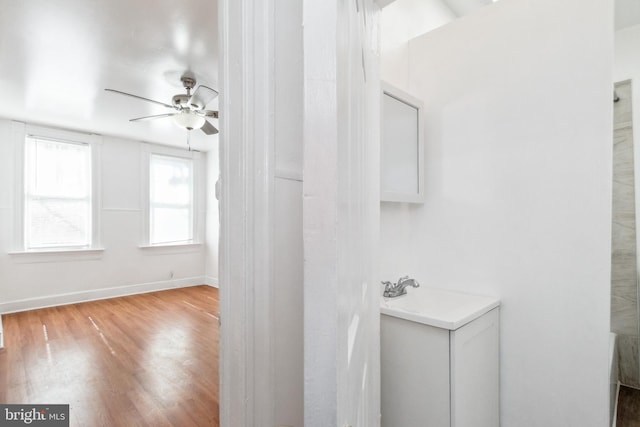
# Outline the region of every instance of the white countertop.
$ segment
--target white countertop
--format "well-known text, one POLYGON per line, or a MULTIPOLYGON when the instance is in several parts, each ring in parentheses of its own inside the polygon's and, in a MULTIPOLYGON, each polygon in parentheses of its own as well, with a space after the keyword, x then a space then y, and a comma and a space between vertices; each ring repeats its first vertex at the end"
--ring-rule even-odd
POLYGON ((381 297, 380 307, 381 313, 387 315, 432 326, 451 330, 455 330, 495 308, 500 305, 500 300, 495 298, 420 286, 419 288, 408 288, 405 295, 394 298, 387 298, 381 297))

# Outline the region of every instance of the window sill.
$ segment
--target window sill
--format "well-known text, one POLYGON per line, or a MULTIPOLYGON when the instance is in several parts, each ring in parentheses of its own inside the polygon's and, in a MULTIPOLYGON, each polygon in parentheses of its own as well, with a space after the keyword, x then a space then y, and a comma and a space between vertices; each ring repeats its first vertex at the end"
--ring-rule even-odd
POLYGON ((138 246, 140 247, 138 248, 146 252, 157 254, 189 253, 199 251, 203 245, 202 243, 176 243, 174 244, 143 245, 138 246))
POLYGON ((17 251, 9 252, 9 255, 17 262, 26 263, 49 262, 64 262, 77 261, 96 260, 101 258, 105 249, 100 247, 96 248, 66 249, 61 248, 49 249, 43 249, 23 251, 17 251))

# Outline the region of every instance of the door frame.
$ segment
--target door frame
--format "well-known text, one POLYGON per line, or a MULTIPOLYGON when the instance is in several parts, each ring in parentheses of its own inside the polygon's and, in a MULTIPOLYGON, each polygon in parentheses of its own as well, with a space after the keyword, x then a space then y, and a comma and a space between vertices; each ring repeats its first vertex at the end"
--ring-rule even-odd
POLYGON ((274 133, 273 105, 274 93, 274 7, 273 0, 219 0, 220 102, 220 158, 221 178, 219 263, 220 267, 220 418, 222 426, 273 426, 274 413, 274 380, 272 355, 273 295, 273 267, 274 133))

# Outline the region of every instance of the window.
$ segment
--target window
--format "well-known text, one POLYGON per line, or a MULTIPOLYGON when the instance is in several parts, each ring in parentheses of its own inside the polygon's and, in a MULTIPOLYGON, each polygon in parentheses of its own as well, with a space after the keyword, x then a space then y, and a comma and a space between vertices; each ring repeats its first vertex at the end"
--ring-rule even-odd
POLYGON ((141 152, 140 178, 141 199, 141 240, 140 247, 152 253, 173 253, 195 251, 204 239, 204 228, 205 172, 202 153, 150 143, 140 144, 141 152))
POLYGON ((92 193, 91 148, 90 144, 65 142, 28 135, 25 140, 24 199, 24 246, 26 250, 49 248, 87 248, 92 246, 92 193))
POLYGON ((17 256, 24 254, 26 262, 45 262, 66 259, 90 259, 102 251, 100 244, 100 166, 101 136, 31 125, 13 121, 11 125, 11 139, 14 145, 15 160, 13 202, 13 249, 10 253, 17 256))
POLYGON ((149 165, 149 245, 163 245, 192 243, 194 239, 194 170, 192 159, 156 154, 151 154, 149 165))

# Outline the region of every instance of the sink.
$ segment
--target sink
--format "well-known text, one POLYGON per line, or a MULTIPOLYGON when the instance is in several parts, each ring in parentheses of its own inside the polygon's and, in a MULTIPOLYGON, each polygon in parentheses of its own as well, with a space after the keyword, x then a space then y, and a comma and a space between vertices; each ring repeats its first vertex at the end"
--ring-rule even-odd
POLYGON ((396 298, 380 298, 380 338, 381 394, 381 427, 414 426, 445 427, 495 427, 500 425, 500 378, 499 349, 500 301, 495 298, 421 286, 408 289, 407 294, 396 298))
POLYGON ((500 305, 500 301, 496 298, 421 286, 417 288, 410 288, 405 295, 394 298, 387 298, 381 297, 380 306, 381 313, 387 315, 427 325, 450 330, 455 330, 472 321, 500 305))

